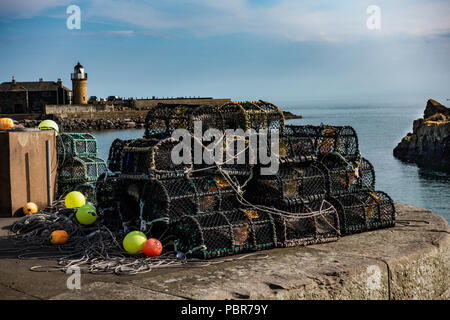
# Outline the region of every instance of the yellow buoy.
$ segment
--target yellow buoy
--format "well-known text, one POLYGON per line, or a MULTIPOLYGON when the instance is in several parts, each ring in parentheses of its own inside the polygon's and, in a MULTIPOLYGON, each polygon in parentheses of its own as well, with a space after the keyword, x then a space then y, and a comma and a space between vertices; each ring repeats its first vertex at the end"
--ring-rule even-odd
POLYGON ((93 224, 96 220, 97 218, 96 209, 93 205, 86 204, 79 208, 76 213, 76 218, 80 224, 84 225, 88 225, 93 224))
POLYGON ((55 131, 55 135, 58 136, 59 131, 59 127, 56 122, 55 122, 52 120, 45 120, 41 122, 38 127, 39 127, 40 130, 51 130, 55 131))
POLYGON ((79 208, 85 205, 86 204, 86 200, 83 194, 77 191, 73 191, 69 193, 68 193, 65 198, 65 204, 66 208, 79 208))
POLYGON ((125 250, 126 251, 130 254, 137 254, 141 252, 146 241, 148 240, 145 234, 141 232, 137 231, 133 231, 129 233, 128 233, 123 240, 123 246, 125 250))

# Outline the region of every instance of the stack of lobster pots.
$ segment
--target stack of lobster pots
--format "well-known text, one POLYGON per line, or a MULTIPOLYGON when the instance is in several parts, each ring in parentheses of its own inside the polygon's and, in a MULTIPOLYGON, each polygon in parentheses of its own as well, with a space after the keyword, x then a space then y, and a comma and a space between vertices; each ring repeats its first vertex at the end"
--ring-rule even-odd
POLYGON ((57 177, 58 195, 61 196, 71 191, 80 191, 90 200, 94 200, 95 185, 100 175, 107 173, 107 166, 104 160, 98 157, 98 151, 96 138, 91 133, 60 133, 57 138, 58 172, 57 177))
POLYGON ((141 230, 173 246, 175 250, 187 256, 210 258, 257 250, 334 241, 343 235, 394 225, 395 211, 392 200, 384 192, 374 191, 375 177, 372 165, 359 154, 357 136, 352 127, 310 126, 285 126, 283 112, 274 104, 264 101, 228 102, 220 107, 201 105, 159 104, 149 111, 146 120, 144 137, 133 140, 115 140, 111 146, 108 161, 109 172, 97 179, 96 198, 98 210, 103 212, 106 221, 128 230, 141 230), (229 139, 225 134, 229 130, 264 132, 268 139, 275 134, 280 138, 276 172, 263 174, 263 164, 250 161, 249 136, 229 139), (209 140, 222 147, 223 160, 219 163, 198 160, 198 155, 205 160, 211 150, 202 139, 209 128, 223 134, 209 140), (230 153, 235 156, 231 159, 226 157, 230 153))

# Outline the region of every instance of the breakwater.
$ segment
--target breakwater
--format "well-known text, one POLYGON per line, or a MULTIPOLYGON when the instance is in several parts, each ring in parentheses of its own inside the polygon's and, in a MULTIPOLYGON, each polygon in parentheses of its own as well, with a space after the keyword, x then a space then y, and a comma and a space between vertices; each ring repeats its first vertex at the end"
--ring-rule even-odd
MULTIPOLYGON (((86 112, 62 113, 47 115, 35 115, 31 116, 17 115, 9 115, 12 119, 16 120, 18 124, 22 125, 27 128, 37 127, 43 119, 51 119, 57 122, 61 131, 69 132, 98 131, 112 129, 122 129, 143 128, 145 123, 145 118, 147 114, 148 110, 128 110, 124 111, 94 112, 86 112)), ((284 116, 286 120, 296 119, 300 119, 303 117, 289 112, 284 112, 284 116)))

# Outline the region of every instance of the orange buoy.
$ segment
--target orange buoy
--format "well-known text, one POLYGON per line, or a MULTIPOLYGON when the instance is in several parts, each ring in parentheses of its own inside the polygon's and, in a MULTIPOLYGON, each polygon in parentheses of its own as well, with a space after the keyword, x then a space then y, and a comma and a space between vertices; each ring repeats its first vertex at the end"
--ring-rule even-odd
POLYGON ((23 211, 25 215, 30 215, 36 213, 38 210, 38 208, 36 204, 32 202, 28 202, 23 208, 23 211))
POLYGON ((12 127, 14 127, 14 121, 12 119, 8 118, 0 118, 0 130, 6 130, 12 127))
POLYGON ((142 252, 149 257, 153 257, 158 256, 162 253, 163 248, 162 244, 159 240, 154 238, 150 238, 145 242, 143 247, 142 252))
POLYGON ((69 237, 66 231, 62 230, 56 230, 52 232, 50 236, 51 238, 51 243, 57 245, 64 244, 68 241, 68 237, 69 237))

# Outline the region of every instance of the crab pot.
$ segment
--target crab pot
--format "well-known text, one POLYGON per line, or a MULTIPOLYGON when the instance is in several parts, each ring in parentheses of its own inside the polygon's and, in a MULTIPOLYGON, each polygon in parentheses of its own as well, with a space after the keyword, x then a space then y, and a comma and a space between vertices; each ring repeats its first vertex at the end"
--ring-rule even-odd
POLYGON ((177 250, 184 253, 188 256, 206 259, 252 251, 267 249, 275 247, 276 241, 276 233, 273 219, 270 214, 250 209, 237 209, 232 211, 220 211, 202 215, 194 216, 185 216, 175 221, 172 225, 172 229, 175 235, 177 250))
POLYGON ((148 221, 163 217, 167 217, 170 219, 176 219, 186 215, 194 215, 221 210, 230 210, 237 207, 238 203, 234 191, 228 183, 223 178, 212 176, 206 176, 202 177, 165 179, 153 179, 146 181, 139 196, 143 206, 143 218, 148 221))
POLYGON ((150 177, 170 178, 168 177, 179 177, 185 175, 186 171, 192 167, 192 161, 188 164, 176 164, 172 161, 171 150, 180 142, 172 138, 169 138, 161 140, 157 139, 148 139, 143 138, 134 140, 126 145, 123 149, 122 166, 121 174, 129 178, 150 177))
POLYGON ((284 124, 285 122, 283 112, 278 107, 271 103, 260 100, 258 101, 228 102, 218 108, 221 113, 222 113, 224 121, 224 129, 242 129, 245 131, 249 129, 260 130, 260 129, 277 130, 280 132, 284 132, 284 124))
POLYGON ((274 205, 284 213, 278 214, 273 213, 277 232, 278 246, 282 247, 286 247, 336 241, 340 236, 339 217, 336 208, 329 202, 323 199, 318 199, 306 202, 301 199, 292 199, 292 200, 280 202, 274 205))
POLYGON ((267 203, 267 201, 274 202, 285 199, 296 198, 307 198, 316 197, 325 194, 327 177, 324 171, 314 164, 304 166, 299 165, 293 166, 281 166, 275 175, 260 175, 253 179, 247 189, 247 196, 249 200, 258 203, 267 203))
POLYGON ((305 126, 288 125, 285 130, 286 134, 293 137, 301 137, 312 138, 314 145, 314 152, 319 156, 329 155, 333 153, 338 153, 346 158, 352 158, 357 157, 359 153, 358 140, 356 132, 351 126, 313 126, 309 125, 305 126))
POLYGON ((95 138, 92 134, 88 133, 60 133, 59 137, 57 137, 57 149, 58 157, 64 159, 76 156, 81 157, 88 157, 93 158, 97 156, 97 142, 95 138))
POLYGON ((353 160, 344 160, 337 156, 333 155, 329 155, 322 159, 321 163, 323 170, 327 172, 328 179, 327 180, 327 191, 332 195, 351 192, 355 192, 359 190, 373 190, 375 187, 375 172, 372 164, 366 158, 360 158, 353 160))
POLYGON ((330 203, 334 205, 338 211, 340 220, 341 232, 343 235, 357 233, 365 231, 378 229, 387 227, 391 227, 395 225, 395 217, 396 213, 394 204, 391 198, 385 193, 381 191, 361 191, 356 193, 345 194, 329 198, 330 203))
POLYGON ((215 107, 207 105, 168 104, 159 103, 148 112, 145 121, 145 138, 163 138, 171 136, 174 130, 179 129, 186 129, 190 132, 194 132, 194 125, 196 121, 201 121, 201 133, 203 134, 207 129, 212 128, 223 131, 223 120, 222 116, 215 107))
POLYGON ((122 164, 123 149, 124 149, 126 145, 132 141, 133 140, 127 140, 115 139, 112 143, 109 152, 108 161, 107 159, 108 168, 110 171, 115 172, 120 172, 122 164))
POLYGON ((105 161, 100 158, 76 157, 72 157, 69 162, 67 158, 63 165, 59 168, 58 179, 61 183, 66 184, 76 184, 89 183, 96 182, 99 176, 107 171, 107 167, 105 161))

